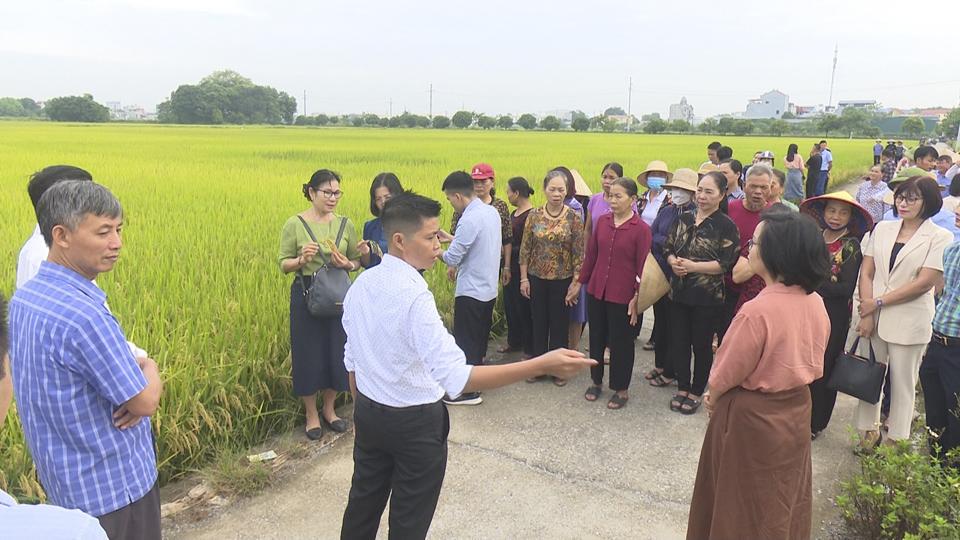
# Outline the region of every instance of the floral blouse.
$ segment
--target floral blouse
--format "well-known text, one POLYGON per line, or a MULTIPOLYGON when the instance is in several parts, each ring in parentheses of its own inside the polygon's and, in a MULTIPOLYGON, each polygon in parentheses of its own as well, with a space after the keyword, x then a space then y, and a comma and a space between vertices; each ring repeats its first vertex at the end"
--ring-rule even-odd
POLYGON ((583 265, 585 243, 583 221, 579 214, 565 205, 559 216, 555 218, 548 215, 544 207, 534 209, 528 212, 523 234, 523 240, 520 250, 520 265, 528 266, 528 274, 546 280, 559 280, 572 277, 583 265))
POLYGON ((725 214, 718 210, 696 225, 696 212, 685 212, 680 215, 667 238, 663 248, 664 258, 672 255, 689 259, 696 262, 718 261, 722 270, 721 274, 710 274, 692 273, 682 277, 674 275, 671 279, 670 299, 684 304, 709 306, 723 304, 725 297, 724 274, 729 273, 737 261, 740 249, 739 232, 734 222, 725 214))
POLYGON ((827 245, 831 263, 831 277, 819 287, 817 291, 823 299, 826 308, 831 320, 844 319, 849 319, 851 312, 851 300, 858 281, 859 271, 862 261, 862 255, 860 243, 856 237, 850 236, 845 236, 827 245))

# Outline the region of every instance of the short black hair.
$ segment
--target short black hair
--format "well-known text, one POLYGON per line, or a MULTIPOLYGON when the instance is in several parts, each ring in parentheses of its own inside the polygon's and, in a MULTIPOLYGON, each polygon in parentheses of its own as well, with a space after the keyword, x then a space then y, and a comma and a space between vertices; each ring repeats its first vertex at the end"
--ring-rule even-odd
POLYGON ((818 144, 826 144, 827 142, 827 140, 823 139, 824 140, 820 140, 818 144))
POLYGON ((707 147, 708 150, 712 150, 716 151, 720 149, 722 145, 719 141, 712 141, 707 147))
POLYGON ((473 179, 470 174, 464 171, 454 171, 447 176, 442 185, 442 191, 446 193, 457 193, 469 198, 473 197, 475 193, 473 179))
POLYGON ((511 178, 508 182, 509 189, 519 194, 521 197, 528 198, 534 194, 534 190, 526 179, 520 176, 511 178))
POLYGON ((618 178, 624 176, 623 169, 622 165, 617 162, 610 162, 605 165, 601 170, 601 174, 607 170, 611 170, 617 174, 618 178))
POLYGON ((441 206, 438 201, 422 196, 411 191, 404 191, 388 200, 380 214, 385 236, 389 239, 395 232, 408 233, 418 230, 426 219, 438 217, 441 211, 441 206))
POLYGON ((883 157, 887 157, 892 159, 896 157, 896 153, 894 149, 884 149, 881 154, 883 157))
POLYGON ((729 164, 731 170, 738 175, 742 173, 743 169, 742 163, 738 160, 734 159, 728 159, 723 159, 718 163, 722 164, 726 163, 729 164))
POLYGON ((79 167, 68 165, 53 165, 36 172, 30 177, 27 188, 32 203, 35 211, 43 194, 51 187, 60 181, 70 180, 93 181, 92 175, 87 171, 79 167))
MULTIPOLYGON (((786 178, 785 172, 777 168, 772 168, 774 178, 779 184, 781 189, 785 188, 786 178)), ((781 203, 776 203, 779 204, 781 203)))
POLYGON ((914 162, 915 162, 922 158, 931 157, 935 159, 939 158, 939 154, 935 147, 929 146, 919 146, 914 152, 914 162))
MULTIPOLYGON (((920 219, 927 219, 937 214, 941 210, 943 201, 941 195, 939 185, 934 179, 924 175, 918 175, 910 178, 897 185, 894 191, 894 195, 895 201, 898 196, 915 195, 921 197, 923 206, 920 215, 920 219)), ((894 215, 898 217, 897 207, 896 202, 893 207, 894 215)))
POLYGON ((370 211, 373 216, 378 217, 380 212, 376 205, 375 196, 375 192, 381 187, 386 187, 390 193, 392 197, 398 195, 403 192, 402 186, 396 174, 389 172, 381 172, 373 180, 370 190, 370 211))
POLYGON ((808 295, 813 292, 829 277, 830 261, 821 231, 816 222, 810 217, 796 212, 777 210, 768 210, 761 213, 760 222, 764 224, 760 233, 758 250, 763 263, 769 273, 787 286, 800 285, 808 295))
POLYGON ((953 164, 953 160, 952 157, 948 154, 943 154, 945 155, 941 155, 937 158, 939 162, 940 161, 953 164))
POLYGON ((720 162, 727 159, 731 159, 733 155, 733 149, 728 146, 721 146, 717 151, 717 157, 720 162))
POLYGON ((948 191, 949 195, 956 197, 960 197, 960 174, 955 174, 950 184, 948 191))
POLYGON ((312 201, 309 194, 309 189, 317 190, 322 186, 330 183, 333 181, 341 182, 341 178, 338 173, 328 169, 320 169, 313 173, 313 174, 307 183, 302 185, 302 192, 306 199, 312 201))
POLYGON ((637 196, 638 192, 638 187, 636 181, 630 178, 621 177, 614 181, 611 185, 617 185, 624 188, 629 196, 632 197, 637 196))

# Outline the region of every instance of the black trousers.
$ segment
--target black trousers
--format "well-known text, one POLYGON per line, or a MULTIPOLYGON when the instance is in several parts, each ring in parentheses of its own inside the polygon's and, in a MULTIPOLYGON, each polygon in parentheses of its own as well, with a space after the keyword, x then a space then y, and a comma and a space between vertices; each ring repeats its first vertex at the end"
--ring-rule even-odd
POLYGON ((117 510, 97 518, 101 526, 110 540, 161 540, 161 522, 159 489, 156 483, 151 490, 139 500, 117 510))
POLYGON ((807 176, 805 187, 806 198, 809 198, 815 196, 820 179, 820 171, 808 171, 807 176))
POLYGON ((728 286, 725 291, 725 299, 721 309, 717 315, 716 322, 716 332, 718 340, 718 345, 722 343, 723 338, 730 325, 735 314, 736 309, 740 296, 740 291, 731 290, 728 286))
POLYGON ((663 376, 668 379, 675 379, 673 363, 669 355, 671 338, 670 335, 670 313, 672 302, 667 295, 658 300, 653 306, 655 321, 652 335, 655 342, 654 350, 655 356, 655 367, 663 370, 663 376))
POLYGON ((879 155, 874 155, 873 158, 873 165, 878 165, 880 164, 881 156, 879 155))
POLYGON ((519 263, 511 271, 511 280, 504 289, 504 306, 508 332, 507 337, 507 343, 512 349, 521 349, 525 355, 533 356, 532 316, 530 300, 522 296, 520 292, 520 276, 519 263))
POLYGON ((568 347, 569 343, 570 308, 565 303, 565 298, 572 279, 546 280, 529 274, 533 330, 533 356, 539 356, 551 350, 568 347))
POLYGON ((706 387, 713 359, 712 339, 717 319, 722 314, 723 306, 697 306, 674 302, 670 309, 671 337, 670 350, 679 391, 686 391, 694 395, 702 395, 706 387), (694 368, 691 380, 690 352, 692 348, 694 359, 694 368))
POLYGON ((472 365, 481 365, 487 353, 489 336, 492 324, 493 311, 496 299, 485 302, 466 296, 456 296, 454 307, 454 325, 453 333, 456 343, 465 353, 467 364, 472 365))
POLYGON ((591 374, 594 385, 602 385, 604 372, 604 349, 610 347, 610 388, 615 391, 627 390, 630 384, 635 360, 635 353, 633 327, 629 323, 626 304, 619 304, 598 299, 587 294, 587 312, 591 328, 589 342, 591 358, 597 361, 597 365, 591 368, 591 374))
POLYGON ((809 384, 812 402, 811 421, 811 433, 821 432, 828 426, 836 402, 837 392, 826 387, 833 370, 836 359, 843 352, 849 328, 849 318, 845 322, 831 318, 831 330, 824 356, 823 376, 809 384))
POLYGON ((390 498, 389 539, 422 539, 426 537, 436 508, 444 477, 447 459, 447 438, 449 431, 449 419, 445 405, 441 402, 402 408, 384 406, 358 393, 354 417, 355 424, 354 473, 341 531, 341 539, 358 540, 375 539, 386 502, 390 498))
POLYGON ((949 450, 960 446, 960 418, 956 417, 960 405, 960 345, 945 345, 937 341, 935 337, 928 346, 926 353, 920 367, 919 376, 924 398, 927 427, 939 437, 930 437, 931 455, 935 455, 942 461, 949 450))

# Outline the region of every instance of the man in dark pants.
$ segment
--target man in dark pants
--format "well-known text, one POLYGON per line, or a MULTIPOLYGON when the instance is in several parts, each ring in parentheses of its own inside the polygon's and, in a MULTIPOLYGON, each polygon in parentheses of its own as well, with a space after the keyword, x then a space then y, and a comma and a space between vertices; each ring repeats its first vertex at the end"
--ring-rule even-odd
MULTIPOLYGON (((451 268, 457 268, 454 310, 454 324, 453 333, 458 346, 462 349, 469 365, 481 365, 486 354, 495 302, 498 294, 500 260, 502 248, 500 215, 493 206, 486 204, 476 196, 473 178, 464 171, 456 171, 447 177, 442 186, 448 200, 455 210, 461 214, 456 231, 448 250, 441 254, 441 259, 451 268)), ((476 405, 482 402, 482 398, 478 392, 470 392, 446 401, 449 405, 476 405)))
POLYGON ((446 331, 435 304, 434 298, 420 272, 429 269, 441 255, 438 235, 440 206, 436 201, 411 193, 403 193, 391 199, 380 213, 389 248, 381 264, 361 274, 348 291, 344 304, 343 326, 347 335, 344 358, 355 403, 354 473, 348 502, 343 519, 341 538, 353 540, 375 539, 387 498, 391 499, 389 539, 423 539, 429 530, 445 474, 449 417, 441 397, 494 388, 544 374, 567 378, 596 363, 575 351, 559 349, 530 360, 499 366, 469 365, 453 337, 446 331))
MULTIPOLYGON (((944 269, 944 292, 937 305, 933 325, 933 334, 920 368, 920 380, 923 392, 927 425, 930 436, 931 454, 935 455, 946 465, 946 454, 951 450, 960 446, 960 380, 960 243, 954 243, 945 250, 943 259, 944 269)), ((960 206, 955 211, 956 224, 960 227, 960 206)), ((960 467, 960 462, 952 462, 951 466, 960 467)))

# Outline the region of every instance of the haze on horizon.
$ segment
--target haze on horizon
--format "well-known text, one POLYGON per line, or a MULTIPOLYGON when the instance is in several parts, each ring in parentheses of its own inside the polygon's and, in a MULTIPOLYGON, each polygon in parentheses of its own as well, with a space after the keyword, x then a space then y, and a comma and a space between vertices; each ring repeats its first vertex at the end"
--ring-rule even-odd
POLYGON ((666 112, 685 95, 699 117, 744 110, 747 100, 776 87, 798 105, 827 104, 834 47, 840 48, 833 101, 870 98, 890 107, 956 106, 960 100, 957 40, 949 26, 960 19, 960 1, 895 9, 864 0, 756 4, 748 1, 655 3, 602 0, 545 4, 499 0, 476 2, 423 0, 409 5, 383 1, 326 3, 292 0, 269 5, 247 0, 36 0, 30 3, 3 3, 0 12, 0 96, 45 98, 90 93, 100 102, 116 101, 153 108, 181 84, 193 84, 215 70, 230 69, 295 96, 301 111, 306 90, 308 113, 428 113, 428 85, 434 84, 433 114, 451 114, 460 108, 493 114, 579 109, 593 115, 612 105, 627 108, 628 77, 633 79, 632 113, 666 112))

